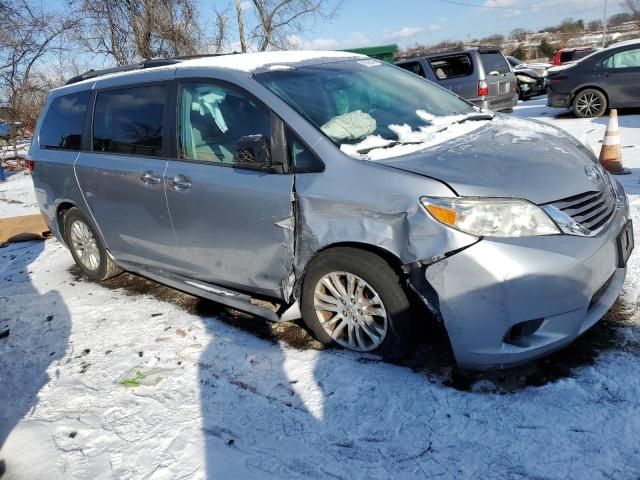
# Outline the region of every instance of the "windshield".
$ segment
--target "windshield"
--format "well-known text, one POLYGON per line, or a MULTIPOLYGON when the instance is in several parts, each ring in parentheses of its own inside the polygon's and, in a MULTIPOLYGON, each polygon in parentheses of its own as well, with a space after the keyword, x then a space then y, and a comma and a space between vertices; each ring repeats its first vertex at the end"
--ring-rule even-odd
POLYGON ((479 110, 458 97, 422 78, 397 67, 371 59, 364 59, 328 63, 291 69, 280 69, 255 75, 256 80, 272 91, 297 111, 347 153, 368 153, 374 149, 401 143, 421 144, 426 127, 446 129, 448 124, 459 123, 469 117, 482 115, 479 110))
POLYGON ((506 58, 511 65, 515 67, 515 66, 523 64, 524 62, 516 58, 511 56, 507 56, 506 58))

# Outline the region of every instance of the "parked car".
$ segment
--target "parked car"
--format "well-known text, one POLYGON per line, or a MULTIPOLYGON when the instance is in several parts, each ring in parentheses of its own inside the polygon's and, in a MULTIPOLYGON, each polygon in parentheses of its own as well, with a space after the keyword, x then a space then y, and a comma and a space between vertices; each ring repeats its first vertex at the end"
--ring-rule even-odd
POLYGON ((457 363, 470 369, 504 366, 541 356, 568 344, 600 319, 620 293, 633 243, 627 202, 623 187, 602 170, 592 152, 563 131, 544 124, 483 111, 446 90, 394 66, 359 55, 337 52, 265 52, 192 59, 153 60, 109 75, 93 71, 51 91, 30 150, 35 188, 41 211, 57 239, 65 244, 85 276, 98 282, 126 270, 277 322, 301 317, 321 343, 388 356, 402 355, 417 323, 434 319, 446 329, 457 363))
POLYGON ((508 56, 506 58, 515 74, 517 82, 517 88, 519 99, 525 101, 535 96, 543 94, 545 91, 545 81, 544 76, 540 75, 536 70, 526 68, 524 63, 512 57, 508 56))
POLYGON ((483 109, 498 111, 510 111, 517 104, 518 96, 516 78, 504 56, 498 49, 487 47, 477 47, 439 53, 399 60, 396 65, 423 77, 457 94, 483 109))
POLYGON ((0 140, 6 143, 11 139, 11 137, 17 133, 21 123, 11 123, 2 121, 4 122, 0 122, 0 140))
POLYGON ((0 122, 0 139, 2 139, 6 140, 10 138, 12 130, 11 125, 5 122, 0 122))
POLYGON ((566 48, 560 49, 556 51, 552 59, 552 63, 554 66, 558 66, 566 64, 571 62, 575 62, 593 53, 597 49, 590 47, 566 48))
POLYGON ((523 70, 533 70, 540 75, 544 76, 546 72, 553 65, 549 63, 534 62, 536 63, 527 63, 523 61, 512 56, 506 56, 507 61, 511 66, 514 71, 523 70))
POLYGON ((559 70, 549 72, 546 81, 549 107, 570 108, 577 117, 596 117, 601 116, 610 108, 640 107, 640 40, 611 45, 613 46, 597 51, 573 65, 559 70))

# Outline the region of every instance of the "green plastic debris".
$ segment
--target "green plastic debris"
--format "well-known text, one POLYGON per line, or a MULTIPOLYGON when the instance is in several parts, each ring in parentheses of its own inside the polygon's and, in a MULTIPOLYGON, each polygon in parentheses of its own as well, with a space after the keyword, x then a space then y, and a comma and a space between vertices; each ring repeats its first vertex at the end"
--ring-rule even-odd
POLYGON ((118 384, 127 387, 152 386, 156 385, 165 378, 167 373, 172 370, 159 368, 150 368, 140 365, 129 370, 122 375, 120 377, 117 381, 118 384))

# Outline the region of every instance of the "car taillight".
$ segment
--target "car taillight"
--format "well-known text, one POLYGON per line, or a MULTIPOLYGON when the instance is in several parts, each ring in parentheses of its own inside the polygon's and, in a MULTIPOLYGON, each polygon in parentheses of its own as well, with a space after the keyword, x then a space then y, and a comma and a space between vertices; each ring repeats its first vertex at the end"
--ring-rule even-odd
POLYGON ((478 96, 481 97, 486 96, 489 94, 489 90, 488 85, 486 80, 480 80, 478 83, 478 96))
POLYGON ((33 159, 29 158, 27 158, 25 162, 25 164, 29 172, 34 172, 35 168, 35 162, 33 159))

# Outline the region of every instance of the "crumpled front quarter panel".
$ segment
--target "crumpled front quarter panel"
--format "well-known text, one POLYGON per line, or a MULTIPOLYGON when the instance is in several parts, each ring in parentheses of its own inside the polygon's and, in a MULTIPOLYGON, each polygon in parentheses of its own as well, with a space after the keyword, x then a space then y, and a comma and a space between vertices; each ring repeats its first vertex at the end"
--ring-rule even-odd
MULTIPOLYGON (((444 184, 436 180, 365 161, 336 156, 327 163, 325 171, 321 173, 297 174, 296 181, 297 220, 296 262, 295 266, 296 274, 300 275, 310 258, 318 251, 335 244, 358 243, 381 248, 396 256, 403 265, 418 262, 429 262, 448 253, 475 243, 477 238, 445 227, 432 219, 419 203, 419 198, 424 195, 443 196, 452 196, 453 192, 444 184)), ((331 146, 324 146, 327 155, 331 153, 331 146)))

